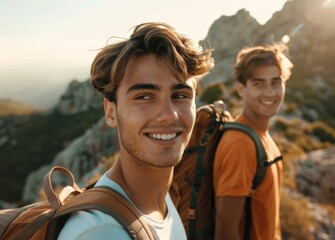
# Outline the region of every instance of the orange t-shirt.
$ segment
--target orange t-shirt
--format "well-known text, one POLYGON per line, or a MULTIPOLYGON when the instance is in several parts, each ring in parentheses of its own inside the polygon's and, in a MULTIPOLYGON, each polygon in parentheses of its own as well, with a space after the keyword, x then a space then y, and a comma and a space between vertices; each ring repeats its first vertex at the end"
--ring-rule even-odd
MULTIPOLYGON (((220 197, 229 196, 248 196, 250 192, 252 183, 256 170, 256 148, 252 139, 243 132, 235 130, 229 130, 223 134, 217 149, 214 162, 214 187, 215 195, 220 197)), ((252 220, 251 239, 264 240, 277 240, 281 239, 280 219, 279 215, 280 199, 280 194, 282 178, 282 162, 280 161, 267 168, 266 174, 263 180, 255 192, 252 199, 252 220)), ((241 116, 236 119, 237 122, 241 122, 253 128, 259 135, 266 151, 268 160, 272 160, 280 155, 280 151, 272 139, 268 132, 256 128, 252 124, 245 116, 241 116)))

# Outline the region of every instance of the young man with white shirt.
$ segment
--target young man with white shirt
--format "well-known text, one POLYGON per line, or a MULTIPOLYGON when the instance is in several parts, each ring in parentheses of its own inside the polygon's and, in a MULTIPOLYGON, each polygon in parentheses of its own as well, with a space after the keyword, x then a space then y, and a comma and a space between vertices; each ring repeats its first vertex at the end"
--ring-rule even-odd
MULTIPOLYGON (((114 189, 131 202, 141 213, 144 217, 156 239, 186 239, 184 228, 168 193, 173 175, 173 168, 180 161, 184 150, 190 138, 194 123, 196 110, 195 99, 196 91, 200 78, 209 72, 213 66, 213 61, 210 50, 204 50, 195 44, 187 37, 179 33, 169 25, 162 23, 146 23, 136 26, 130 38, 117 43, 106 46, 98 53, 92 64, 91 71, 92 86, 104 95, 104 106, 106 122, 112 128, 117 128, 120 151, 118 159, 113 167, 105 173, 95 186, 106 186, 114 189)), ((130 239, 127 233, 113 217, 96 210, 81 211, 71 215, 60 233, 58 240, 85 239, 130 239)))

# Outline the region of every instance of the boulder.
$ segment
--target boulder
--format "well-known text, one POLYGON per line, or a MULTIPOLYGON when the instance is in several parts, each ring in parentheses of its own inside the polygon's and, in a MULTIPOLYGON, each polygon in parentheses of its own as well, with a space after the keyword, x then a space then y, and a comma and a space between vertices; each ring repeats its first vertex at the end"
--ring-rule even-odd
POLYGON ((303 161, 300 168, 297 173, 296 177, 297 187, 300 191, 309 196, 314 198, 323 203, 329 203, 334 204, 335 200, 335 145, 329 149, 325 149, 314 151, 308 154, 306 160, 303 161))

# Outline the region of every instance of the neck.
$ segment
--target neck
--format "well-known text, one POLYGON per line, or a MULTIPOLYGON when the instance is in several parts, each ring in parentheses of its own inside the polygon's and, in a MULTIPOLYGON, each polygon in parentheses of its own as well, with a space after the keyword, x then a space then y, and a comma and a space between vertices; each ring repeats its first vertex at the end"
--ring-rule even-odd
POLYGON ((146 165, 141 165, 128 161, 123 161, 119 158, 107 176, 117 182, 123 189, 131 200, 142 213, 158 219, 164 219, 167 213, 165 198, 170 186, 172 180, 173 168, 158 168, 146 165))
POLYGON ((253 114, 249 114, 248 112, 243 111, 242 115, 244 115, 251 123, 254 127, 263 131, 268 131, 269 127, 270 118, 266 117, 254 116, 253 114))

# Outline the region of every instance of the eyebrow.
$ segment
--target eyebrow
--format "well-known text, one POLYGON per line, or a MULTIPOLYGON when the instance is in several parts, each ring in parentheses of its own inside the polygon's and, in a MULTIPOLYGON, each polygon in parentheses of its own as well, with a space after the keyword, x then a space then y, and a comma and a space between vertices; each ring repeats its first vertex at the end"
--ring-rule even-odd
POLYGON ((174 84, 173 86, 173 90, 186 89, 192 90, 194 89, 190 86, 185 84, 179 83, 178 84, 174 84))
MULTIPOLYGON (((136 84, 127 89, 127 93, 138 90, 154 90, 158 91, 161 90, 161 87, 157 85, 153 84, 150 84, 143 83, 139 84, 136 84)), ((173 84, 173 85, 172 89, 175 90, 184 89, 188 89, 192 90, 194 89, 190 86, 185 84, 179 83, 177 84, 173 84)))
MULTIPOLYGON (((265 81, 265 78, 251 78, 251 81, 265 81)), ((279 76, 275 76, 277 77, 274 77, 270 80, 277 80, 282 78, 279 76)))
POLYGON ((249 80, 254 81, 265 81, 265 79, 261 78, 252 78, 249 80))
POLYGON ((136 84, 130 87, 127 91, 127 93, 138 90, 158 90, 162 89, 158 86, 153 84, 147 84, 143 83, 141 84, 136 84))

